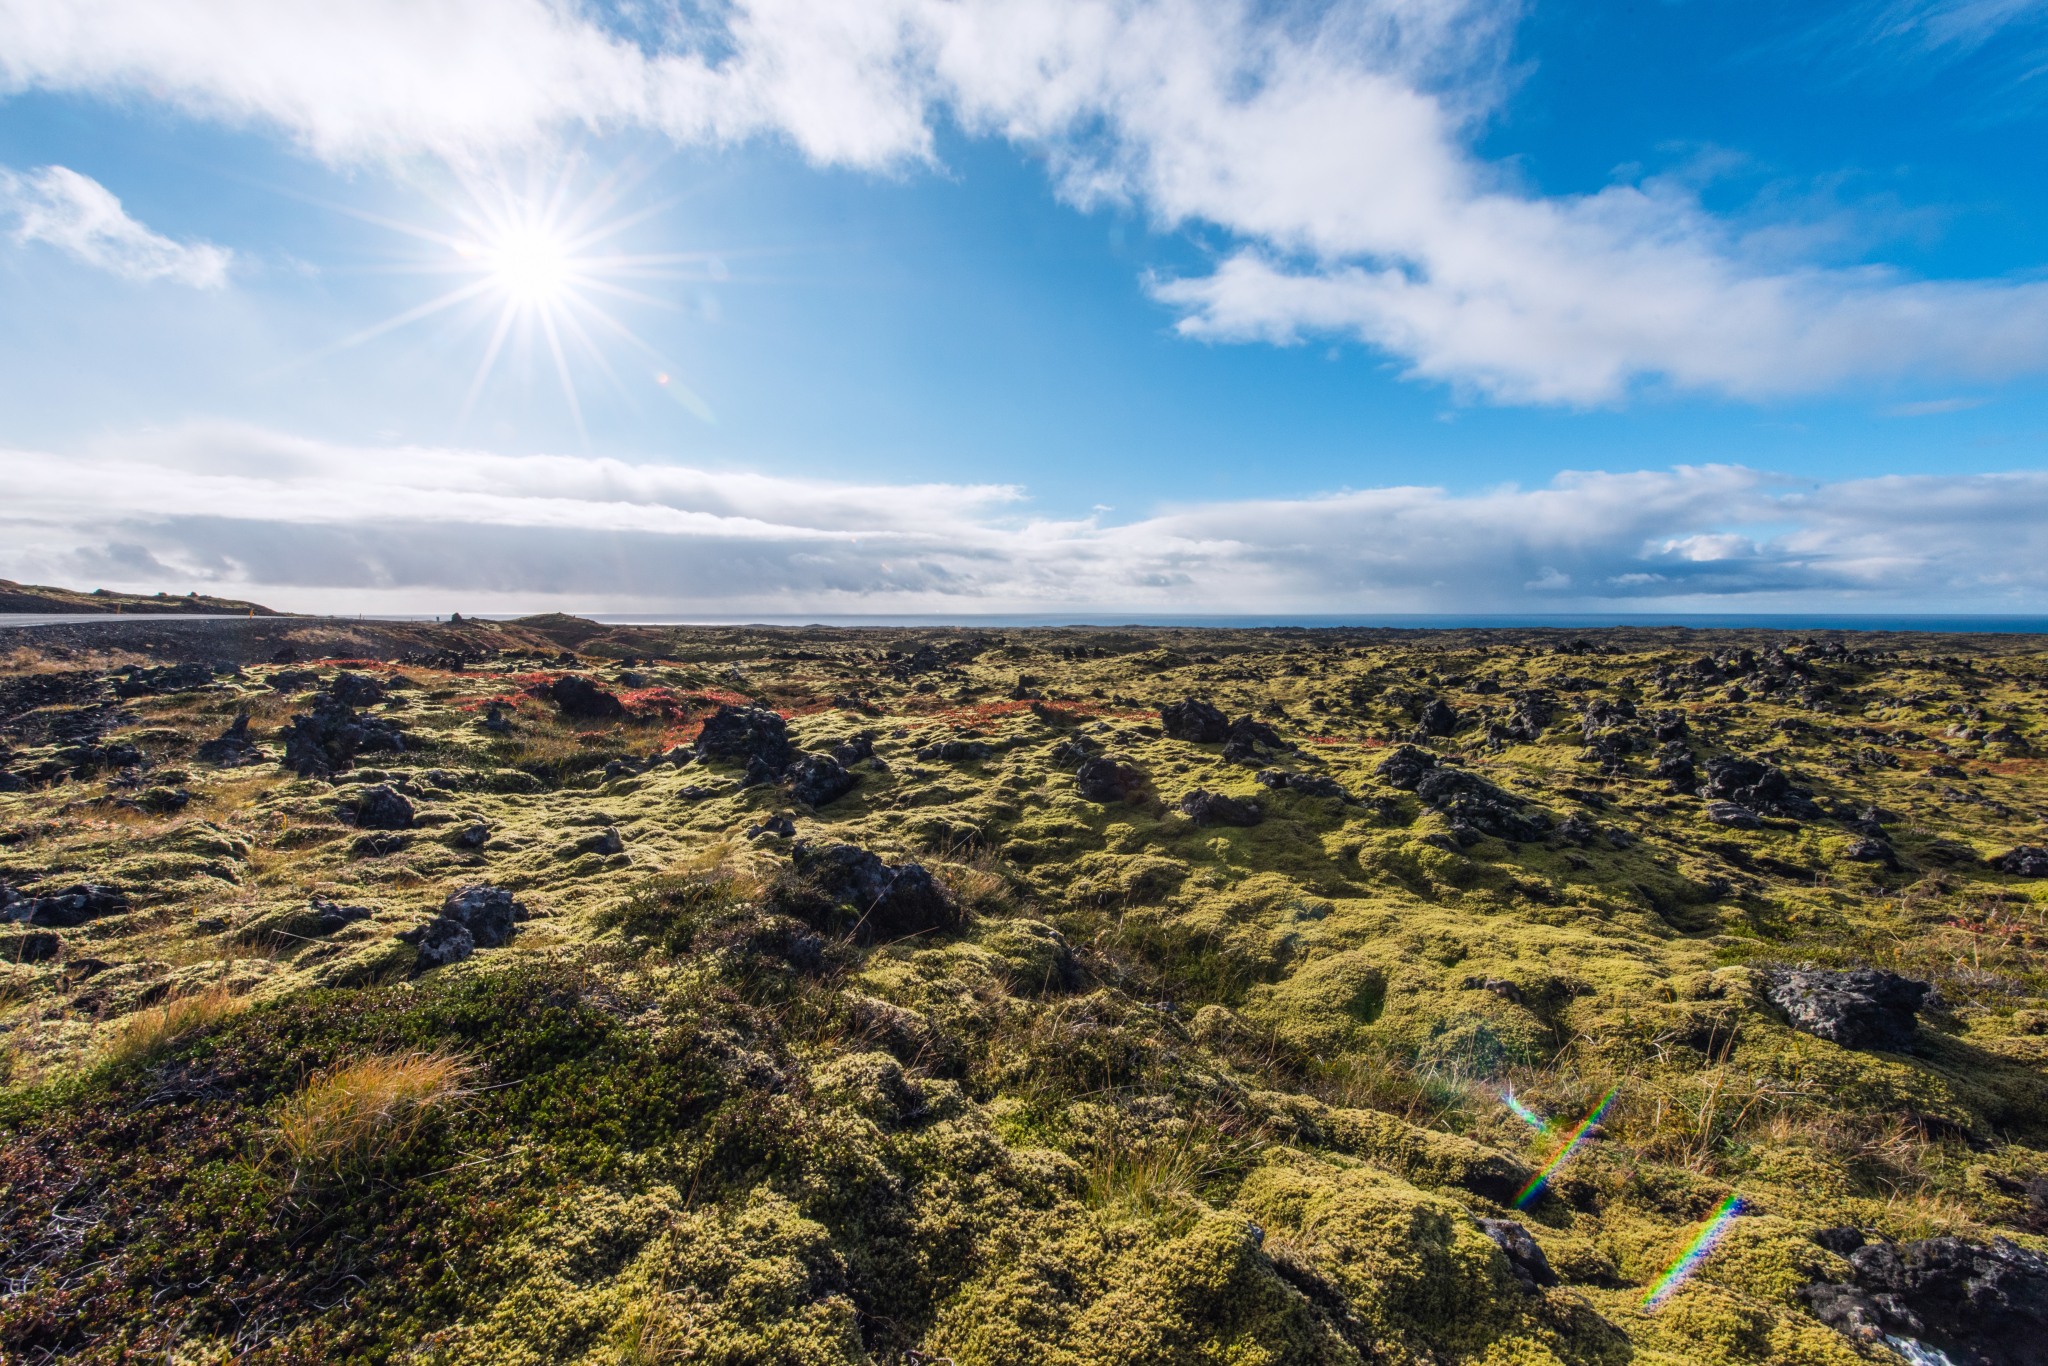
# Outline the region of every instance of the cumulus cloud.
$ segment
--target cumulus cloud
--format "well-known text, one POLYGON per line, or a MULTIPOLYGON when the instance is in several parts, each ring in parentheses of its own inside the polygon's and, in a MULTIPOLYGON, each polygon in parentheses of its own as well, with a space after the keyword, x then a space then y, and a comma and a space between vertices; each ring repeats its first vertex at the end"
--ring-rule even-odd
MULTIPOLYGON (((815 162, 888 169, 930 162, 938 118, 1044 150, 1061 194, 1076 204, 1131 203, 1163 225, 1204 224, 1225 236, 1212 273, 1149 283, 1191 338, 1287 343, 1310 335, 1352 335, 1405 361, 1410 374, 1502 401, 1583 405, 1617 402, 1646 382, 1757 399, 1907 375, 1991 381, 2048 367, 2048 285, 2038 281, 1917 281, 1883 268, 1841 269, 1781 260, 1784 234, 1743 232, 1704 208, 1691 187, 1653 180, 1570 197, 1532 195, 1473 152, 1474 131, 1504 95, 1503 59, 1519 7, 1510 0, 1339 0, 1316 8, 1241 0, 746 0, 627 23, 620 12, 539 0, 368 0, 342 7, 308 0, 76 0, 68 5, 0 5, 0 88, 154 94, 200 116, 280 128, 315 154, 335 160, 431 153, 464 159, 543 141, 562 130, 653 129, 684 145, 780 136, 815 162)), ((1914 13, 1970 9, 1951 0, 1914 13)))
POLYGON ((0 518, 0 577, 151 590, 210 584, 305 608, 441 610, 458 597, 466 610, 531 609, 861 613, 1131 612, 1553 610, 1593 605, 1784 603, 1885 608, 1967 601, 2040 611, 2048 597, 2048 473, 1869 479, 1813 487, 1737 466, 1560 474, 1546 486, 1456 495, 1428 486, 1343 490, 1308 499, 1217 502, 1177 507, 1122 525, 1031 516, 1024 490, 1004 485, 854 485, 568 456, 507 457, 444 447, 339 447, 244 427, 201 427, 120 438, 71 455, 0 450, 10 501, 0 518))
POLYGON ((16 220, 12 235, 17 243, 44 242, 87 264, 140 283, 166 278, 199 289, 224 286, 231 257, 230 251, 204 242, 180 243, 150 230, 125 212, 119 199, 96 180, 54 164, 23 175, 0 168, 0 216, 16 220))

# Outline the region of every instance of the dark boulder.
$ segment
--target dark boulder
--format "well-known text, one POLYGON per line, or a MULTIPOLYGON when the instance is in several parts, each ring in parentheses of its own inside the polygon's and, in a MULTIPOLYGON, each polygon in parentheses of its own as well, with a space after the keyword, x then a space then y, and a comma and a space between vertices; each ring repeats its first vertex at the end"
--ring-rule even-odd
POLYGON ((516 923, 529 918, 526 908, 514 898, 510 891, 492 886, 472 885, 450 894, 445 900, 441 914, 443 918, 455 921, 468 931, 476 948, 494 948, 509 942, 516 930, 516 923))
POLYGON ((318 686, 321 680, 316 670, 282 670, 271 675, 268 680, 270 686, 275 692, 290 693, 318 686))
POLYGON ((372 911, 363 907, 341 905, 329 899, 316 896, 309 901, 309 909, 312 914, 311 931, 318 935, 330 935, 355 922, 372 918, 372 911))
POLYGON ((407 798, 386 784, 377 784, 363 790, 356 807, 356 826, 365 830, 403 830, 411 828, 416 810, 407 798))
POLYGON ((0 936, 0 963, 25 964, 49 961, 58 957, 65 945, 58 935, 47 933, 26 933, 28 934, 0 936))
POLYGON ((1930 985, 1877 969, 1836 970, 1788 969, 1770 973, 1764 995, 1786 1013, 1792 1028, 1849 1048, 1905 1052, 1912 1047, 1916 1026, 1916 1012, 1931 990, 1930 985))
POLYGON ((264 756, 247 734, 251 718, 247 712, 242 712, 218 738, 201 743, 194 753, 198 760, 224 767, 237 767, 260 761, 264 756))
POLYGON ((757 759, 770 771, 771 777, 778 777, 790 762, 793 753, 784 718, 770 709, 761 707, 721 705, 716 713, 706 720, 694 746, 699 757, 736 760, 757 759))
POLYGON ((1537 1293, 1540 1287, 1551 1287, 1560 1284, 1560 1279, 1548 1263, 1544 1253, 1524 1226, 1514 1221, 1483 1218, 1478 1220, 1481 1228, 1504 1254, 1510 1269, 1525 1292, 1537 1293))
POLYGON ((1168 738, 1194 743, 1221 743, 1229 737, 1230 724, 1224 713, 1208 702, 1193 698, 1186 698, 1162 709, 1160 714, 1163 729, 1168 738))
POLYGON ((1345 802, 1355 801, 1354 795, 1335 780, 1325 775, 1290 773, 1281 770, 1267 769, 1254 776, 1260 784, 1276 790, 1285 789, 1304 796, 1320 798, 1333 798, 1345 802))
POLYGON ((831 757, 843 767, 850 767, 858 761, 874 758, 873 740, 865 734, 838 743, 831 749, 831 757))
POLYGON ((914 752, 914 757, 924 762, 980 762, 990 757, 993 752, 988 744, 977 741, 959 741, 955 740, 936 743, 924 746, 914 752))
POLYGON ((1179 805, 1180 811, 1200 826, 1226 825, 1241 827, 1257 826, 1264 818, 1258 804, 1197 788, 1184 796, 1179 805))
POLYGON ((400 941, 417 946, 415 969, 422 972, 446 966, 466 959, 472 955, 476 947, 473 935, 460 921, 442 915, 420 927, 396 936, 400 941))
POLYGON ((546 695, 566 717, 582 720, 621 720, 627 714, 624 705, 616 695, 601 688, 590 678, 568 674, 547 687, 546 695))
POLYGON ((1709 803, 1704 812, 1710 821, 1733 829, 1756 830, 1762 828, 1762 822, 1756 813, 1745 807, 1732 802, 1718 801, 1709 803))
POLYGON ((1689 736, 1689 720, 1686 712, 1675 710, 1667 710, 1659 713, 1654 719, 1655 738, 1660 742, 1669 742, 1682 741, 1689 736))
POLYGON ((122 680, 115 684, 115 694, 121 698, 176 693, 210 685, 213 680, 213 672, 207 665, 196 662, 185 662, 173 666, 150 668, 131 666, 122 680))
POLYGON ((1520 843, 1540 841, 1551 827, 1550 816, 1540 811, 1522 812, 1525 802, 1482 778, 1461 769, 1441 766, 1423 772, 1414 790, 1426 807, 1450 819, 1457 842, 1468 846, 1484 835, 1520 843))
POLYGON ((336 701, 351 707, 363 707, 386 701, 386 690, 379 682, 363 674, 343 669, 335 677, 327 689, 336 701))
POLYGON ((44 897, 26 897, 7 888, 9 899, 0 904, 0 920, 39 927, 72 928, 109 915, 124 913, 131 909, 125 895, 112 888, 91 884, 78 884, 44 897))
POLYGON ((778 771, 756 754, 748 758, 742 778, 739 785, 742 790, 776 782, 779 776, 778 771))
POLYGON ((1700 792, 1703 797, 1734 803, 1760 815, 1803 820, 1818 819, 1822 814, 1809 791, 1793 787, 1781 770, 1754 760, 1725 755, 1707 761, 1707 779, 1700 792))
POLYGON ((1255 764, 1272 754, 1283 752, 1290 748, 1272 727, 1247 714, 1234 722, 1228 731, 1221 757, 1228 762, 1248 764, 1255 764))
POLYGON ((1658 752, 1657 761, 1652 769, 1652 776, 1667 781, 1667 792, 1695 792, 1699 786, 1694 753, 1679 740, 1673 739, 1665 743, 1658 752))
POLYGON ((1990 867, 2013 876, 2033 878, 2048 877, 2048 849, 2036 846, 2021 846, 1988 861, 1990 867))
POLYGON ((1899 865, 1895 851, 1888 843, 1880 839, 1862 838, 1855 841, 1846 848, 1843 857, 1851 861, 1882 863, 1896 871, 1899 865))
POLYGON ((860 782, 859 776, 847 772, 835 758, 824 755, 807 755, 799 759, 786 770, 784 780, 791 800, 813 808, 823 807, 852 791, 860 782))
POLYGON ((1086 800, 1101 803, 1127 801, 1140 794, 1145 784, 1145 775, 1135 767, 1108 755, 1099 755, 1088 759, 1080 765, 1075 776, 1077 794, 1086 800))
MULTIPOLYGON (((1938 1350, 1955 1366, 2048 1366, 2048 1258, 1999 1238, 1986 1247, 1948 1236, 1915 1242, 1867 1244, 1847 1253, 1855 1277, 1851 1285, 1816 1284, 1800 1293, 1816 1317, 1856 1341, 1875 1347, 1896 1347, 1908 1341, 1938 1350)), ((1933 1360, 1931 1353, 1900 1353, 1912 1360, 1933 1360)))
POLYGON ((1459 721, 1458 713, 1440 698, 1431 700, 1422 710, 1418 722, 1418 738, 1450 736, 1457 728, 1459 721))
POLYGON ((360 715, 325 692, 314 695, 311 713, 293 715, 291 723, 280 732, 286 745, 283 764, 297 772, 300 777, 326 779, 352 768, 356 756, 363 753, 405 750, 404 737, 393 725, 381 719, 360 715))
POLYGON ((1375 774, 1390 785, 1401 790, 1414 790, 1425 773, 1435 769, 1437 761, 1433 753, 1403 744, 1375 767, 1375 774))
POLYGON ((954 928, 962 918, 952 898, 921 864, 886 865, 877 854, 856 846, 840 844, 814 848, 798 847, 794 865, 804 885, 794 896, 796 913, 822 927, 847 929, 863 942, 892 941, 923 932, 954 928))

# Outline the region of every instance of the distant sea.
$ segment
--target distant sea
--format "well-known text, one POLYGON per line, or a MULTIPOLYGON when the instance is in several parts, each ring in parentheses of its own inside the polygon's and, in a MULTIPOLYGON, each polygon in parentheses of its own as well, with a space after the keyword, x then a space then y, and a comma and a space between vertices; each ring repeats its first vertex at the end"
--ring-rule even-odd
MULTIPOLYGON (((613 625, 900 627, 905 628, 971 627, 983 629, 1076 626, 1109 627, 1331 628, 1438 629, 1521 628, 1590 629, 1613 627, 1815 631, 2048 634, 2048 617, 1987 615, 1698 614, 1581 614, 1187 615, 1149 614, 831 615, 585 614, 586 619, 613 625)), ((488 614, 493 619, 510 619, 508 615, 488 614)))

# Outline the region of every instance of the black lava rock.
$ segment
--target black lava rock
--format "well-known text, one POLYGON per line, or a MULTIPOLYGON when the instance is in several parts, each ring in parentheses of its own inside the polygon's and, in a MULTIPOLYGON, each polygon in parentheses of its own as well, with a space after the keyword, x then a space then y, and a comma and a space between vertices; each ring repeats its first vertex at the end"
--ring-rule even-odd
POLYGON ((1422 710, 1418 724, 1418 737, 1438 737, 1451 735, 1457 728, 1459 718, 1456 711, 1440 698, 1431 701, 1422 710))
POLYGON ((422 972, 449 965, 470 957, 477 946, 469 929, 453 918, 441 916, 416 929, 399 934, 398 940, 417 946, 415 969, 422 972))
POLYGON ((356 756, 363 753, 405 750, 404 737, 389 721, 360 715, 325 692, 314 695, 311 713, 293 715, 290 725, 280 731, 285 743, 284 765, 296 771, 300 777, 326 779, 352 768, 356 756))
POLYGON ((125 896, 113 888, 90 884, 78 884, 49 896, 35 898, 9 892, 13 899, 0 903, 0 920, 27 925, 56 928, 75 927, 108 915, 123 913, 132 908, 125 896))
POLYGON ((516 930, 516 923, 527 918, 528 912, 507 889, 473 884, 447 896, 441 913, 443 918, 455 921, 467 930, 477 948, 494 948, 509 942, 516 930))
POLYGON ((347 670, 338 672, 328 689, 337 702, 352 707, 361 707, 383 702, 387 696, 385 688, 375 680, 363 674, 347 670))
POLYGON ((1436 767, 1436 757, 1427 751, 1403 744, 1375 767, 1375 774, 1390 785, 1401 790, 1414 790, 1423 775, 1436 767))
POLYGON ((1986 1247, 1950 1237, 1897 1244, 1871 1243, 1847 1254, 1855 1275, 1853 1285, 1816 1284, 1800 1292, 1815 1316, 1853 1339, 1879 1347, 1887 1337, 1912 1340, 1940 1350, 1956 1366, 2048 1366, 2048 1258, 1999 1238, 1986 1247))
POLYGON ((870 737, 863 735, 835 744, 831 751, 832 758, 843 767, 850 767, 857 762, 874 757, 873 741, 870 737))
POLYGON ((1843 852, 1847 860, 1862 862, 1880 862, 1895 870, 1899 867, 1895 851, 1889 844, 1879 839, 1863 838, 1855 841, 1843 852))
POLYGON ((771 779, 780 775, 790 762, 792 753, 784 718, 769 708, 721 705, 717 712, 706 720, 693 748, 701 758, 758 759, 769 771, 771 779))
POLYGON ((986 743, 975 741, 946 741, 925 746, 914 752, 914 757, 927 762, 944 762, 983 761, 990 757, 993 751, 986 743))
POLYGON ((1735 829, 1750 830, 1761 829, 1762 822, 1755 812, 1733 802, 1717 801, 1709 804, 1705 811, 1707 818, 1715 823, 1735 829))
POLYGON ((1224 713, 1208 702, 1193 698, 1186 698, 1162 709, 1160 714, 1163 729, 1168 738, 1195 743, 1222 743, 1229 736, 1230 724, 1224 713))
POLYGON ((794 866, 805 884, 817 893, 816 899, 797 894, 793 910, 814 923, 830 918, 821 928, 846 928, 864 942, 889 941, 929 931, 954 928, 961 916, 952 898, 921 864, 886 865, 875 853, 849 844, 797 849, 794 866))
POLYGON ((1793 787, 1782 771, 1757 761, 1728 755, 1708 759, 1706 781, 1699 794, 1704 797, 1733 803, 1761 815, 1803 820, 1818 819, 1822 814, 1809 792, 1793 787))
POLYGON ((116 695, 123 698, 174 693, 210 685, 213 680, 213 672, 207 665, 196 662, 185 662, 173 666, 150 668, 131 666, 123 679, 115 684, 116 695))
POLYGON ((1263 820, 1263 814, 1257 804, 1243 801, 1224 795, 1197 788, 1183 797, 1178 808, 1199 826, 1226 825, 1242 827, 1255 826, 1263 820))
POLYGON ((224 767, 237 767, 260 761, 262 755, 247 733, 251 718, 245 711, 218 738, 201 743, 194 752, 198 760, 224 767))
POLYGON ((757 755, 749 757, 739 786, 743 790, 777 781, 778 771, 757 755))
POLYGON ((1283 770, 1267 769, 1255 775, 1256 781, 1269 788, 1290 790, 1305 796, 1323 798, 1333 798, 1346 802, 1355 800, 1352 793, 1332 778, 1319 774, 1291 774, 1283 770))
POLYGON ((1272 727, 1247 715, 1233 722, 1227 734, 1221 757, 1228 762, 1248 764, 1256 764, 1273 754, 1283 752, 1290 748, 1272 727))
POLYGON ((1466 846, 1477 842, 1476 835, 1487 835, 1519 843, 1539 842, 1551 827, 1550 817, 1541 811, 1523 812, 1524 801, 1474 774, 1455 768, 1439 766, 1423 772, 1414 790, 1428 808, 1449 818, 1459 843, 1466 846))
POLYGON ((1109 803, 1130 800, 1141 792, 1145 783, 1145 775, 1135 767, 1107 755, 1098 755, 1083 762, 1076 773, 1076 793, 1084 799, 1100 803, 1109 803))
POLYGON ((361 830, 403 830, 411 828, 415 814, 414 806, 407 798, 386 784, 377 784, 363 790, 356 808, 356 825, 361 830))
POLYGON ((1849 1048, 1902 1052, 1911 1049, 1916 1026, 1916 1012, 1930 991, 1930 985, 1881 970, 1782 970, 1772 973, 1764 995, 1788 1015, 1792 1028, 1849 1048))
POLYGON ((858 775, 847 772, 835 758, 823 755, 807 755, 794 762, 785 773, 785 780, 791 800, 815 808, 823 807, 852 791, 860 781, 858 775))
POLYGON ((1540 1287, 1550 1287, 1560 1284, 1560 1279, 1549 1265, 1543 1252, 1524 1226, 1514 1221, 1480 1218, 1479 1223, 1481 1228, 1506 1256, 1510 1269, 1526 1293, 1536 1293, 1540 1287))
POLYGON ((2048 877, 2048 849, 2034 846, 2021 846, 1988 861, 1992 868, 2010 875, 2033 878, 2048 877))
POLYGON ((314 914, 313 933, 321 935, 332 934, 354 922, 372 918, 372 911, 362 907, 340 905, 326 898, 313 897, 308 905, 314 914))
POLYGON ((613 720, 623 718, 626 713, 624 705, 616 695, 599 687, 595 682, 582 676, 568 675, 548 686, 547 695, 566 717, 587 720, 613 720))

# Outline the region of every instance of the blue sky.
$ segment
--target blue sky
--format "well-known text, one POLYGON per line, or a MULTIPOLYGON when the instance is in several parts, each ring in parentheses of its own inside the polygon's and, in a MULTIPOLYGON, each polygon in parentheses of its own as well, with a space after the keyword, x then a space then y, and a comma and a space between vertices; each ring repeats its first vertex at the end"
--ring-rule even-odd
POLYGON ((282 605, 339 610, 1123 611, 1981 610, 2048 609, 2040 514, 2048 510, 2048 201, 2040 169, 2048 6, 2016 0, 1915 0, 1799 9, 1751 4, 1500 5, 1456 0, 1305 6, 1094 0, 766 0, 705 10, 449 0, 435 6, 94 0, 0 12, 0 475, 12 492, 0 576, 92 586, 251 593, 282 605), (617 231, 556 261, 573 231, 512 229, 559 189, 564 212, 617 231), (565 344, 566 385, 543 339, 547 317, 597 341, 565 344), (471 281, 472 300, 363 336, 471 281))

